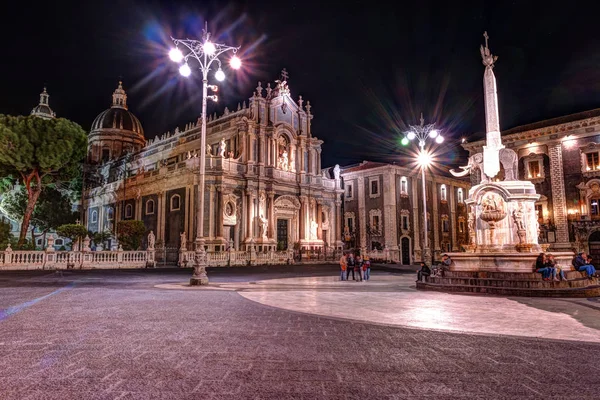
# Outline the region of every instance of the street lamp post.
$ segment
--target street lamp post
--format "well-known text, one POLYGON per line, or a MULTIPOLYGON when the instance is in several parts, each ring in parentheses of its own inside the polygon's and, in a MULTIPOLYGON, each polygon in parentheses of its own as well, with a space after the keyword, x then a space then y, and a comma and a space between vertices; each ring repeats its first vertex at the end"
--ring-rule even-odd
POLYGON ((444 140, 443 136, 435 129, 435 124, 424 125, 423 115, 421 112, 420 125, 409 125, 410 129, 402 140, 402 144, 406 145, 413 140, 418 140, 419 152, 417 159, 421 169, 423 206, 424 232, 422 260, 431 267, 432 261, 432 257, 428 239, 427 203, 426 202, 426 186, 425 171, 432 161, 431 156, 425 148, 426 140, 433 139, 436 143, 441 144, 444 140))
POLYGON ((234 55, 229 59, 231 68, 238 70, 241 66, 241 60, 235 55, 240 48, 212 42, 206 23, 201 40, 171 38, 176 46, 168 52, 171 60, 177 62, 183 62, 178 71, 185 77, 191 76, 191 70, 187 60, 195 59, 202 74, 203 81, 202 92, 201 139, 198 193, 198 200, 196 204, 196 229, 194 265, 194 272, 190 281, 190 285, 207 285, 209 280, 206 273, 207 257, 204 245, 203 231, 204 223, 204 200, 205 178, 206 146, 206 119, 207 97, 216 102, 219 98, 215 95, 208 96, 207 92, 209 88, 215 93, 219 88, 215 85, 208 85, 208 74, 213 63, 219 65, 214 77, 219 81, 223 81, 225 77, 219 57, 223 54, 231 51, 234 55), (181 52, 179 45, 183 47, 187 54, 181 52))

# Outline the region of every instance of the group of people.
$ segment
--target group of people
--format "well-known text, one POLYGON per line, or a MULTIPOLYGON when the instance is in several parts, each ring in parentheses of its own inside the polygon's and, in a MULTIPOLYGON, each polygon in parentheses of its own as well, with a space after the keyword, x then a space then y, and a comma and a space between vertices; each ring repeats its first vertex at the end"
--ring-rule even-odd
POLYGON ((597 278, 596 270, 592 263, 592 258, 584 252, 580 252, 573 259, 572 264, 575 270, 582 272, 586 272, 589 278, 596 276, 597 278))
MULTIPOLYGON (((536 264, 535 268, 537 272, 542 274, 542 278, 547 281, 554 280, 556 281, 561 280, 567 280, 563 268, 557 265, 556 261, 553 255, 551 254, 540 253, 536 260, 536 264)), ((589 278, 598 277, 595 267, 592 264, 592 258, 588 256, 585 252, 580 252, 573 258, 572 263, 573 266, 576 271, 585 272, 589 278)))
POLYGON ((567 280, 563 269, 557 264, 555 259, 553 255, 551 254, 540 253, 537 258, 535 268, 536 268, 536 272, 541 273, 543 280, 548 281, 552 280, 556 281, 563 280, 567 280))
POLYGON ((370 280, 371 264, 369 257, 366 254, 363 258, 359 253, 355 258, 353 252, 343 253, 339 261, 341 270, 340 275, 340 281, 348 280, 351 272, 354 281, 366 281, 370 280))
POLYGON ((423 277, 434 276, 444 276, 444 272, 449 270, 452 263, 451 257, 447 254, 443 254, 441 261, 436 267, 429 268, 425 262, 420 262, 420 268, 417 272, 417 282, 422 281, 423 277))

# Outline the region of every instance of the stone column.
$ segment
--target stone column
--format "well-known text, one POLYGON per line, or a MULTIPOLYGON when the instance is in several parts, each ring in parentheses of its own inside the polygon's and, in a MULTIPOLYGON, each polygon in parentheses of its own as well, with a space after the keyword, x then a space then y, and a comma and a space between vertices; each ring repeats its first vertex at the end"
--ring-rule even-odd
POLYGON ((208 224, 209 225, 208 236, 209 239, 213 239, 215 236, 215 196, 215 185, 209 185, 209 197, 208 201, 209 207, 208 215, 209 219, 208 224))
POLYGON ((336 195, 338 198, 335 202, 335 238, 336 242, 341 242, 342 240, 342 225, 343 227, 341 220, 342 217, 341 212, 341 208, 342 202, 339 198, 342 195, 336 195))
POLYGON ((272 239, 277 239, 275 229, 275 223, 274 200, 274 192, 268 192, 268 217, 267 215, 268 221, 268 237, 272 239))
POLYGON ((568 249, 571 247, 569 239, 568 220, 566 205, 566 197, 564 183, 564 176, 562 152, 562 144, 559 142, 548 145, 550 162, 550 173, 552 193, 552 199, 554 219, 554 223, 556 227, 556 242, 552 247, 558 249, 568 249))
POLYGON ((459 251, 457 244, 456 234, 458 226, 457 224, 456 215, 457 204, 456 199, 456 187, 451 185, 448 189, 448 200, 450 212, 450 221, 451 239, 452 243, 451 244, 451 248, 453 252, 459 251))
POLYGON ((299 211, 299 219, 298 223, 299 227, 299 240, 303 240, 307 238, 305 229, 306 227, 306 222, 305 224, 306 217, 307 203, 307 199, 305 196, 301 196, 300 199, 301 206, 299 211))
POLYGON ((365 190, 364 179, 361 175, 357 179, 357 185, 358 207, 358 216, 359 222, 358 226, 359 232, 359 242, 362 254, 366 251, 367 245, 366 228, 367 218, 365 206, 365 190))
POLYGON ((383 176, 383 222, 385 229, 384 236, 385 244, 391 251, 398 251, 397 207, 396 200, 396 179, 392 169, 390 168, 383 176))
POLYGON ((289 170, 293 172, 296 172, 296 146, 294 145, 290 145, 290 152, 289 157, 290 155, 289 166, 289 170))
POLYGON ((138 220, 142 220, 142 199, 141 194, 140 196, 136 198, 135 205, 135 219, 138 220))
POLYGON ((322 205, 321 203, 317 203, 316 210, 316 221, 318 225, 317 230, 317 239, 322 240, 323 240, 322 229, 322 205))
POLYGON ((185 194, 185 198, 184 219, 184 231, 186 234, 186 240, 188 236, 189 238, 189 216, 191 208, 190 196, 190 192, 191 190, 189 186, 186 186, 185 194))
POLYGON ((221 186, 217 184, 216 189, 216 201, 215 208, 216 212, 215 225, 215 235, 218 239, 223 237, 223 225, 224 221, 223 216, 223 190, 221 186))
POLYGON ((165 200, 166 194, 163 190, 158 193, 158 204, 157 213, 158 211, 157 220, 157 240, 161 241, 164 245, 165 239, 165 219, 166 221, 165 214, 166 209, 165 200))
POLYGON ((432 256, 432 260, 435 260, 436 253, 440 252, 439 227, 438 197, 438 191, 440 187, 436 182, 432 180, 432 209, 430 213, 431 217, 432 226, 433 234, 433 245, 431 246, 433 251, 432 256))
POLYGON ((412 193, 411 198, 411 202, 413 209, 413 219, 412 228, 414 232, 413 243, 414 259, 421 259, 420 234, 420 222, 422 218, 422 213, 419 212, 419 203, 420 205, 423 199, 419 200, 419 194, 418 185, 416 176, 411 176, 411 191, 412 193))
POLYGON ((252 224, 253 216, 253 210, 252 191, 247 189, 246 194, 246 239, 248 240, 252 238, 253 236, 252 224))

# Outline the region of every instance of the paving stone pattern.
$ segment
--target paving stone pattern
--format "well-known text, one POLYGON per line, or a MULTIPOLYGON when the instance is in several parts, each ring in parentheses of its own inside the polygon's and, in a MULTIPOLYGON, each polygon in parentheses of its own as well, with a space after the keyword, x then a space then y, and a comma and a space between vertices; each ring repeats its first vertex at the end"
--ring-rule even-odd
MULTIPOLYGON (((156 289, 153 284, 186 280, 189 275, 179 272, 151 273, 105 272, 74 273, 63 277, 2 275, 0 282, 0 361, 0 399, 353 399, 600 399, 600 345, 594 344, 451 333, 373 325, 284 311, 247 300, 235 292, 168 290, 156 289), (58 292, 37 301, 31 301, 63 288, 58 292)), ((216 280, 226 280, 226 272, 217 275, 216 280)), ((257 271, 257 280, 266 277, 257 271)))

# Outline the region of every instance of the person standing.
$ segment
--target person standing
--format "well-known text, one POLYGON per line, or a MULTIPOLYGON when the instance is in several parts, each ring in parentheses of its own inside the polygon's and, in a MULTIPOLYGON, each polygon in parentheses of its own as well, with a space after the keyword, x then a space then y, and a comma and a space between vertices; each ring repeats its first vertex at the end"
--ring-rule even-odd
POLYGON ((342 281, 346 280, 346 273, 348 262, 347 264, 347 259, 345 254, 342 254, 342 255, 339 262, 340 264, 341 271, 340 276, 340 280, 342 281))
POLYGON ((354 271, 355 261, 354 256, 352 252, 351 251, 348 255, 347 264, 347 275, 346 280, 350 280, 349 279, 350 272, 352 272, 353 278, 353 280, 356 280, 354 271))
POLYGON ((355 273, 358 275, 357 280, 362 282, 363 281, 362 270, 363 264, 363 260, 361 255, 359 255, 356 257, 356 261, 354 269, 355 269, 355 273))
POLYGON ((368 281, 370 278, 371 264, 370 259, 368 255, 365 255, 363 262, 363 266, 364 276, 365 281, 368 281))

